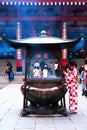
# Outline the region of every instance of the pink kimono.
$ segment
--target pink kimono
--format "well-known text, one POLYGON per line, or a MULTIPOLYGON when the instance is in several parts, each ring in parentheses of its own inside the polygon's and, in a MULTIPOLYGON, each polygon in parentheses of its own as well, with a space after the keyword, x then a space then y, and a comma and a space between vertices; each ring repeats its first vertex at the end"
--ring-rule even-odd
POLYGON ((66 83, 67 83, 67 87, 69 91, 69 106, 70 112, 77 112, 78 100, 78 92, 77 94, 78 87, 77 76, 78 72, 76 68, 75 67, 72 71, 68 72, 66 83))

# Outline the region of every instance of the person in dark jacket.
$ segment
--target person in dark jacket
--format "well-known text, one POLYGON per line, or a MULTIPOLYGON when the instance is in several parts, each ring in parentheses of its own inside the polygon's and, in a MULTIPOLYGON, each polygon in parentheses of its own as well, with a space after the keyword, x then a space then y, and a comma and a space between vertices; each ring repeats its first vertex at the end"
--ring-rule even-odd
MULTIPOLYGON (((82 64, 79 69, 79 74, 81 78, 81 76, 82 71, 84 71, 84 65, 82 64)), ((81 79, 80 77, 80 84, 82 80, 81 79)))
POLYGON ((12 70, 12 65, 10 61, 7 61, 6 69, 5 72, 8 76, 9 82, 12 78, 11 77, 11 73, 13 73, 12 70))
POLYGON ((11 70, 12 69, 12 65, 10 61, 7 60, 7 68, 8 66, 11 70))

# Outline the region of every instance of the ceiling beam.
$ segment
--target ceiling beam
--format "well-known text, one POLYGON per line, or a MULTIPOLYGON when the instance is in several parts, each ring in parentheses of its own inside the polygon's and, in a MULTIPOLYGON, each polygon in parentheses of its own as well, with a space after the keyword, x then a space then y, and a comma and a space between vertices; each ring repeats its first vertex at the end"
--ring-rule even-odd
POLYGON ((21 16, 17 17, 5 16, 1 16, 0 19, 2 21, 6 21, 13 20, 18 21, 16 20, 23 21, 40 21, 38 20, 43 21, 41 20, 50 21, 87 21, 87 17, 85 16, 31 16, 27 17, 23 16, 19 17, 21 16))

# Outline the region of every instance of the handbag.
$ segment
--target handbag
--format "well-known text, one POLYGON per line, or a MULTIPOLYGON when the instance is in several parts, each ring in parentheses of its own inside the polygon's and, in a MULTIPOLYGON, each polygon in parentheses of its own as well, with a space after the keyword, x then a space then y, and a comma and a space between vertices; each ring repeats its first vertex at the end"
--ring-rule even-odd
POLYGON ((10 77, 8 78, 13 79, 14 79, 14 73, 12 72, 10 72, 10 77))

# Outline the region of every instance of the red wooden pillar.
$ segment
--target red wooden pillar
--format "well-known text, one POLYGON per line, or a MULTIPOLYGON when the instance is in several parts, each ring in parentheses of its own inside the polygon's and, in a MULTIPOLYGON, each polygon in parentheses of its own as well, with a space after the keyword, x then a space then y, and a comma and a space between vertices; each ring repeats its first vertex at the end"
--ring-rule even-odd
MULTIPOLYGON (((16 59, 17 57, 16 64, 16 71, 18 72, 22 72, 22 49, 18 48, 20 49, 17 49, 16 54, 16 59)), ((20 40, 22 37, 22 31, 21 33, 22 29, 21 31, 21 26, 19 22, 17 24, 17 29, 16 36, 17 40, 20 40)))
MULTIPOLYGON (((62 51, 62 66, 65 67, 67 65, 68 61, 68 57, 67 48, 63 48, 62 51)), ((65 41, 67 38, 67 27, 66 22, 64 22, 62 28, 62 37, 65 41)))

